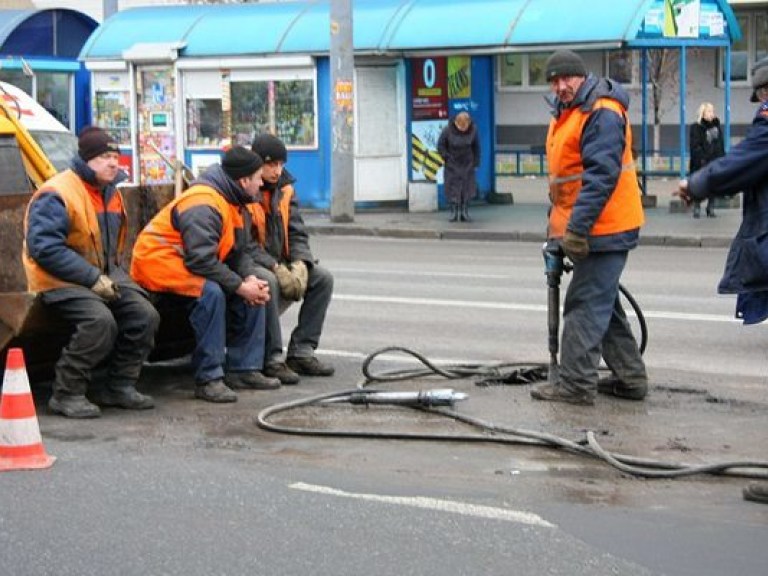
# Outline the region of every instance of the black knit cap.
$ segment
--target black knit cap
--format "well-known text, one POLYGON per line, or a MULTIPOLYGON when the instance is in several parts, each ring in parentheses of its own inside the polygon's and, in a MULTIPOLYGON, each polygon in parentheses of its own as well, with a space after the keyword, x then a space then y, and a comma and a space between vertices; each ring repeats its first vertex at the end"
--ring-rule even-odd
POLYGON ((234 146, 225 152, 221 164, 224 172, 234 180, 250 176, 260 169, 263 164, 261 157, 252 151, 242 146, 234 146))
POLYGON ((757 62, 752 69, 752 84, 753 92, 750 99, 751 102, 758 102, 759 100, 756 93, 757 89, 762 87, 768 85, 768 57, 765 57, 757 62))
POLYGON ((283 142, 278 138, 270 134, 262 134, 255 137, 252 144, 251 149, 259 155, 266 162, 278 161, 287 162, 287 149, 283 142))
POLYGON ((96 126, 87 126, 81 131, 78 141, 78 153, 82 160, 86 162, 107 152, 113 152, 120 153, 119 146, 116 140, 103 129, 96 126))
POLYGON ((587 76, 587 72, 585 64, 581 57, 573 51, 567 50, 559 50, 552 54, 546 61, 545 74, 546 81, 550 81, 559 76, 587 76))

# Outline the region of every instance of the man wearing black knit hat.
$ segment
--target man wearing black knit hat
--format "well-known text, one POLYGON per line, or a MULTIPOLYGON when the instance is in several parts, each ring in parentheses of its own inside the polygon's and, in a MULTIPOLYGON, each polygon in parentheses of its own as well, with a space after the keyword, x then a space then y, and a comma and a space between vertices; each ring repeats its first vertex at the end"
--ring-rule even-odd
POLYGON ((548 251, 564 253, 574 264, 564 303, 560 364, 552 367, 549 381, 531 389, 533 399, 584 405, 594 405, 596 392, 631 400, 642 400, 647 394, 647 371, 619 298, 619 282, 630 250, 636 247, 644 217, 633 159, 631 126, 627 113, 630 97, 617 82, 589 74, 581 57, 571 50, 560 50, 551 55, 546 63, 545 76, 550 85, 552 114, 546 143, 551 207, 548 225, 548 251), (597 379, 601 354, 612 374, 607 378, 597 379))
POLYGON ((24 225, 23 261, 30 291, 37 292, 43 304, 73 327, 73 333, 56 365, 52 396, 48 404, 51 411, 73 418, 95 418, 101 415, 99 407, 86 397, 95 367, 108 359, 104 393, 95 401, 99 404, 130 409, 146 409, 155 406, 152 398, 137 391, 136 386, 142 365, 154 345, 154 336, 159 323, 159 315, 149 301, 147 293, 132 280, 123 266, 123 251, 127 220, 122 196, 115 185, 126 177, 118 168, 119 148, 116 141, 100 127, 87 127, 81 132, 78 143, 78 154, 72 161, 71 168, 58 174, 43 184, 30 200, 24 225))
POLYGON ((252 149, 264 159, 263 182, 260 201, 249 206, 253 220, 254 240, 248 250, 257 265, 257 276, 269 282, 272 299, 266 306, 267 316, 265 374, 277 378, 284 384, 297 384, 300 376, 330 376, 334 374, 334 367, 322 362, 315 356, 333 291, 333 275, 315 260, 309 245, 309 235, 300 213, 298 200, 293 186, 296 179, 285 169, 287 150, 281 139, 269 134, 260 134, 253 140, 252 149), (301 301, 297 327, 291 333, 285 362, 282 361, 283 348, 280 315, 291 303, 301 301))
POLYGON ((261 372, 264 361, 265 318, 264 305, 270 298, 268 284, 255 276, 255 265, 244 250, 250 239, 250 218, 246 206, 259 196, 263 160, 251 150, 237 146, 225 152, 220 165, 212 166, 182 194, 165 206, 139 234, 134 247, 131 274, 138 283, 158 296, 158 306, 161 310, 167 301, 181 302, 188 306, 190 323, 197 341, 192 355, 195 383, 195 397, 210 402, 223 403, 237 401, 237 396, 233 389, 269 390, 280 387, 279 380, 267 377, 261 372))

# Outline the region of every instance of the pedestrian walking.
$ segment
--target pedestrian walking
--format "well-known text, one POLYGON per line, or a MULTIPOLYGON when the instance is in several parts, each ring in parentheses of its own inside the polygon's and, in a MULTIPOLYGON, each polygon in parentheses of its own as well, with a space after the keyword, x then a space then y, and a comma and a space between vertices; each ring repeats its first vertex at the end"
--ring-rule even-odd
POLYGON ((596 392, 642 401, 647 391, 646 368, 619 298, 619 282, 630 250, 636 247, 644 218, 632 151, 631 125, 627 115, 629 96, 618 83, 589 74, 581 57, 572 51, 560 50, 551 55, 546 62, 545 75, 550 85, 552 113, 546 144, 551 199, 548 227, 548 242, 558 245, 573 262, 573 269, 564 304, 560 367, 554 380, 537 386, 530 391, 533 399, 587 405, 594 404, 596 392), (612 373, 611 377, 598 381, 598 369, 601 354, 612 373))

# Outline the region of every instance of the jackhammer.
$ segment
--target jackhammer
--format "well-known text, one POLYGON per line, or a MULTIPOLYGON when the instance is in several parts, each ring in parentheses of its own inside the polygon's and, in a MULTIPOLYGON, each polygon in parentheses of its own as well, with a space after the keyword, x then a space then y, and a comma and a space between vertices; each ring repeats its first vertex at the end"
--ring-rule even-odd
POLYGON ((556 242, 545 242, 542 249, 545 266, 545 272, 548 290, 547 310, 548 314, 548 346, 550 357, 548 376, 548 382, 553 385, 557 383, 559 342, 560 306, 560 285, 563 272, 570 272, 573 264, 565 261, 565 255, 560 244, 556 242))
MULTIPOLYGON (((542 250, 545 266, 545 272, 548 290, 548 302, 547 306, 548 318, 548 345, 550 356, 548 375, 548 383, 556 384, 559 367, 558 355, 559 349, 560 301, 560 286, 562 274, 573 270, 573 264, 565 259, 565 254, 560 243, 553 241, 544 243, 542 250)), ((619 291, 630 304, 637 318, 640 328, 641 336, 639 344, 639 352, 643 354, 647 344, 647 325, 643 314, 637 302, 623 285, 619 284, 619 291)))

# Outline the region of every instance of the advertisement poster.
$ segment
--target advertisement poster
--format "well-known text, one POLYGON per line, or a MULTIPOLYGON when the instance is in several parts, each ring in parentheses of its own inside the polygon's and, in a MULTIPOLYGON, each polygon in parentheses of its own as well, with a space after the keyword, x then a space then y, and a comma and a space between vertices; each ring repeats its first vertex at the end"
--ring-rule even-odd
POLYGON ((412 123, 411 148, 412 165, 411 170, 411 180, 435 182, 439 184, 443 182, 443 168, 444 161, 437 151, 437 144, 441 131, 447 124, 447 120, 437 120, 435 121, 421 121, 412 123))
POLYGON ((441 57, 419 59, 412 59, 412 117, 414 121, 423 120, 439 120, 448 118, 448 95, 446 73, 446 57, 441 57))
POLYGON ((700 6, 700 0, 664 0, 664 37, 698 38, 699 34, 700 6))

